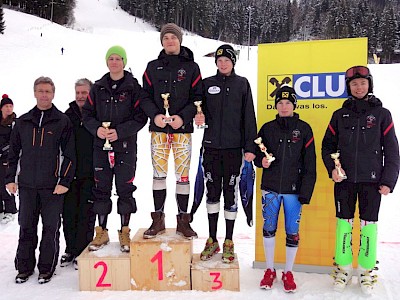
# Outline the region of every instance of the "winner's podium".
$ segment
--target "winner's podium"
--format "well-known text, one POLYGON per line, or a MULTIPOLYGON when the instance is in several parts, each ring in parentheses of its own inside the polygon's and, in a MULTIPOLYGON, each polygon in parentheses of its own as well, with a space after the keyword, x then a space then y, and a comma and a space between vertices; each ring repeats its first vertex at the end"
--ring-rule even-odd
POLYGON ((166 232, 152 239, 144 239, 143 234, 146 229, 141 227, 130 241, 130 253, 122 253, 118 242, 113 242, 99 250, 91 252, 86 248, 78 258, 79 274, 79 286, 81 291, 96 291, 109 290, 122 291, 126 290, 161 291, 195 290, 206 291, 226 290, 239 291, 239 263, 235 254, 235 261, 230 264, 226 264, 221 261, 221 253, 217 254, 209 261, 201 261, 198 253, 193 255, 193 240, 189 240, 177 235, 175 228, 166 229, 166 232))
POLYGON ((167 228, 165 233, 158 236, 152 239, 144 239, 143 234, 146 229, 140 228, 131 241, 131 248, 130 252, 131 258, 131 290, 153 290, 160 291, 187 290, 191 290, 190 277, 190 267, 193 248, 193 241, 183 238, 175 233, 176 229, 167 228))

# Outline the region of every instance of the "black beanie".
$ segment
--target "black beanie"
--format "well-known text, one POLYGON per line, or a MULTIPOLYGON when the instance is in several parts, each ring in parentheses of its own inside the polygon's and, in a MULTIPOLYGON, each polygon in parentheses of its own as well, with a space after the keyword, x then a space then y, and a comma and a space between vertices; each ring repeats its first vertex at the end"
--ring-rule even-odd
POLYGON ((3 94, 2 99, 0 103, 0 110, 4 105, 8 104, 12 104, 13 106, 13 101, 9 98, 7 94, 3 94))
POLYGON ((225 44, 223 45, 222 45, 216 50, 215 55, 215 63, 217 63, 217 60, 218 58, 223 56, 229 58, 232 62, 234 67, 236 62, 236 57, 235 52, 232 46, 228 45, 229 44, 225 44))
POLYGON ((292 87, 285 85, 284 85, 277 91, 275 99, 275 109, 278 102, 283 99, 289 100, 294 105, 294 109, 296 108, 297 102, 297 97, 295 91, 292 87))

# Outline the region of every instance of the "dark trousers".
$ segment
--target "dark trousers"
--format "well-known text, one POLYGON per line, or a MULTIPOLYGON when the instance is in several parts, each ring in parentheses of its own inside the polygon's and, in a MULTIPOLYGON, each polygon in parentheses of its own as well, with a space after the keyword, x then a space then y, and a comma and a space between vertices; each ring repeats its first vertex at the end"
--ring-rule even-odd
POLYGON ((353 219, 355 212, 357 200, 358 198, 358 203, 360 219, 367 221, 378 221, 381 199, 381 195, 379 192, 379 183, 352 183, 345 180, 339 183, 335 183, 334 190, 336 213, 336 217, 343 219, 353 219))
POLYGON ((66 247, 65 252, 72 254, 76 257, 80 254, 93 239, 95 220, 95 216, 92 209, 93 203, 92 189, 94 185, 94 179, 92 178, 75 179, 71 184, 70 190, 66 193, 65 197, 63 213, 63 230, 66 243, 66 247))
POLYGON ((112 209, 112 204, 111 197, 113 177, 115 176, 116 191, 118 195, 117 209, 119 214, 128 214, 136 212, 136 204, 132 194, 137 189, 133 184, 136 168, 136 151, 132 149, 132 150, 124 152, 115 152, 115 167, 111 169, 108 157, 108 152, 96 147, 95 146, 93 158, 95 183, 93 190, 94 200, 93 210, 96 215, 106 215, 110 213, 112 209))
POLYGON ((20 272, 28 272, 34 270, 36 263, 35 251, 37 247, 38 241, 37 225, 40 216, 42 220, 42 236, 39 249, 40 250, 38 264, 39 273, 43 273, 54 272, 57 264, 59 252, 59 230, 61 222, 61 215, 63 207, 64 195, 53 195, 54 189, 36 189, 19 187, 20 208, 18 218, 20 228, 18 246, 15 261, 15 267, 20 272))
POLYGON ((224 199, 224 211, 237 211, 238 193, 238 184, 240 176, 241 168, 243 161, 242 148, 226 149, 211 149, 205 148, 203 156, 203 161, 204 175, 206 180, 207 196, 207 203, 219 203, 220 201, 221 192, 223 191, 224 199))
POLYGON ((17 211, 15 199, 15 195, 10 195, 6 190, 4 181, 5 179, 6 171, 7 167, 7 163, 3 162, 5 163, 0 163, 0 212, 9 213, 15 214, 17 211))

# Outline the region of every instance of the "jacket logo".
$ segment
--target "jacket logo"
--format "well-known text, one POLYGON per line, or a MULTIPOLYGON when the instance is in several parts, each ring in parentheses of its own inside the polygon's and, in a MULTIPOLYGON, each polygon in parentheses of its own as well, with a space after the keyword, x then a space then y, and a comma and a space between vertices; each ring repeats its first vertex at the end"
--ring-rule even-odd
POLYGON ((347 118, 351 116, 348 114, 343 114, 342 116, 343 118, 347 117, 347 118))
POLYGON ((220 87, 216 86, 212 86, 208 88, 208 93, 211 94, 219 94, 221 91, 220 87))
POLYGON ((371 128, 375 126, 376 124, 376 120, 375 116, 371 115, 369 115, 366 117, 367 127, 367 128, 371 128))
POLYGON ((291 138, 292 143, 296 143, 300 140, 300 136, 301 134, 300 130, 296 129, 292 131, 292 140, 291 138))
POLYGON ((185 79, 186 75, 186 71, 183 69, 179 69, 177 73, 177 81, 180 82, 178 81, 183 81, 185 79))
POLYGON ((126 99, 126 92, 124 92, 119 95, 119 99, 117 99, 121 102, 125 101, 126 99))

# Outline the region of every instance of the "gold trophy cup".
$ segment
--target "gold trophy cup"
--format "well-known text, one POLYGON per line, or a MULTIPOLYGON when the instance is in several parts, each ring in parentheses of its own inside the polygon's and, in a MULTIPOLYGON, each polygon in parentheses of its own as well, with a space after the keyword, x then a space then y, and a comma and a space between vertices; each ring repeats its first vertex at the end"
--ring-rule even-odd
POLYGON ((166 123, 170 123, 172 120, 170 119, 169 108, 169 101, 168 99, 170 95, 170 93, 163 93, 165 94, 161 94, 161 98, 162 97, 164 103, 164 107, 166 111, 166 114, 165 112, 166 119, 162 120, 166 123))
POLYGON ((274 157, 270 154, 267 152, 267 148, 265 146, 262 142, 262 138, 260 137, 254 140, 254 142, 258 145, 260 149, 265 155, 268 162, 270 163, 275 160, 275 157, 274 157))
POLYGON ((336 169, 339 176, 340 177, 343 179, 347 179, 347 177, 346 175, 342 173, 341 168, 341 164, 339 158, 340 154, 338 151, 337 153, 333 153, 330 155, 333 160, 334 160, 335 166, 336 169))
MULTIPOLYGON (((103 146, 103 150, 108 151, 113 150, 113 148, 109 140, 107 139, 106 139, 104 144, 103 146)), ((102 127, 107 129, 108 130, 111 124, 111 122, 102 122, 102 127)))
MULTIPOLYGON (((194 104, 196 106, 197 110, 197 114, 202 114, 203 112, 201 108, 202 101, 195 101, 194 104)), ((208 125, 204 123, 202 124, 197 126, 198 129, 201 129, 208 128, 208 125)))

